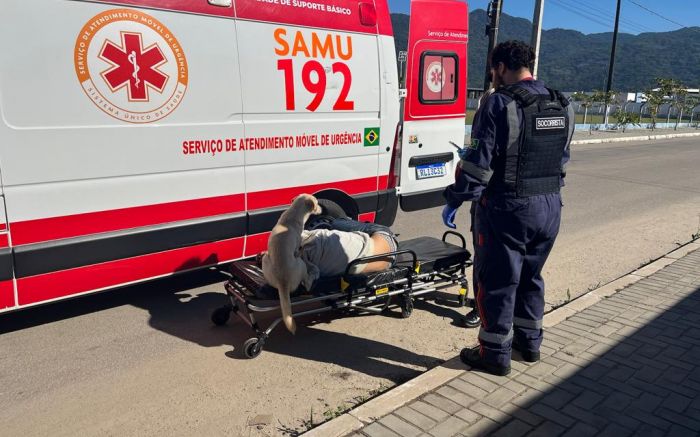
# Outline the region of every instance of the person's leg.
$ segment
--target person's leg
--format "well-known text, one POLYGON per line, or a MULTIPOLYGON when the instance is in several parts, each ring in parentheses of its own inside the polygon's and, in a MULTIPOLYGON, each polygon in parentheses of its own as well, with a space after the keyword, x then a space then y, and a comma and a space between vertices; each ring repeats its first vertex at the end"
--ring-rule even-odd
POLYGON ((371 235, 377 232, 384 232, 393 236, 394 234, 389 227, 374 223, 364 223, 348 218, 335 218, 330 223, 331 229, 348 232, 353 232, 357 231, 366 233, 371 235))
MULTIPOLYGON (((481 327, 479 333, 479 356, 487 371, 500 374, 506 374, 510 369, 511 342, 513 334, 512 326, 515 295, 521 273, 523 258, 525 253, 524 234, 519 217, 519 211, 527 207, 527 202, 520 199, 499 199, 492 205, 490 199, 477 206, 475 226, 477 234, 475 266, 477 279, 477 304, 481 317, 481 327)), ((473 366, 480 363, 467 363, 473 366)))
MULTIPOLYGON (((478 300, 477 297, 477 287, 478 281, 475 266, 472 269, 472 286, 474 297, 474 308, 464 316, 462 320, 465 327, 470 328, 474 328, 480 326, 481 322, 477 305, 478 300)), ((470 232, 472 236, 473 248, 476 248, 477 244, 477 238, 474 224, 475 220, 475 211, 477 202, 475 201, 471 203, 470 210, 470 232)))
POLYGON ((545 301, 544 297, 545 287, 541 272, 552 248, 559 231, 561 212, 561 198, 557 195, 536 196, 532 200, 532 219, 528 226, 535 231, 533 239, 528 242, 519 284, 516 295, 514 313, 514 342, 527 361, 537 361, 543 336, 542 323, 545 301))

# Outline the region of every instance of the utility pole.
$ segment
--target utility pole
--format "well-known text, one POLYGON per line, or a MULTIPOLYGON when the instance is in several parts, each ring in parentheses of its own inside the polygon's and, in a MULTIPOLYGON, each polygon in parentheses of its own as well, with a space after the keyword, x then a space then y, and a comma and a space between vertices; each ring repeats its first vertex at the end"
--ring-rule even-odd
POLYGON ((616 16, 615 21, 614 31, 611 52, 608 76, 606 87, 606 97, 605 112, 604 123, 607 128, 608 120, 609 99, 609 95, 611 88, 612 84, 614 67, 615 55, 618 34, 619 26, 620 12, 621 4, 621 0, 617 0, 616 16))
POLYGON ((486 35, 489 36, 489 44, 487 54, 485 76, 484 87, 484 91, 486 91, 491 87, 490 68, 489 61, 491 53, 495 47, 497 42, 498 30, 503 0, 491 0, 487 12, 490 22, 486 27, 486 35))
POLYGON ((537 78, 541 37, 544 4, 544 0, 536 0, 533 18, 533 27, 531 39, 531 46, 535 52, 535 59, 532 68, 532 74, 535 79, 537 78))

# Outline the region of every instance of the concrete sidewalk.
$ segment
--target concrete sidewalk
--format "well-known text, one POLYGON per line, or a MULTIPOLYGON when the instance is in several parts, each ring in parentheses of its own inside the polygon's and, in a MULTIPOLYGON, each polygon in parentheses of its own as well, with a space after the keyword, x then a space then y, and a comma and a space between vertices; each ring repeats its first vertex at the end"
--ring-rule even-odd
POLYGON ((507 377, 497 377, 475 371, 468 371, 457 358, 313 431, 309 435, 342 435, 378 437, 447 436, 573 436, 679 435, 700 436, 700 249, 697 241, 639 270, 595 291, 548 315, 545 321, 545 338, 542 349, 543 359, 535 365, 513 360, 513 372, 507 377))

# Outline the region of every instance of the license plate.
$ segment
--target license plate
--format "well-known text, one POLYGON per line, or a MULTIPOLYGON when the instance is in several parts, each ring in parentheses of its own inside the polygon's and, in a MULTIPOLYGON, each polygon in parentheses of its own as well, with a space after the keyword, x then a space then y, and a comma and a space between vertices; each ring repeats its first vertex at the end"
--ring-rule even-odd
POLYGON ((446 167, 445 163, 438 163, 436 164, 432 164, 424 165, 416 167, 417 179, 424 179, 437 177, 441 177, 446 175, 446 167))

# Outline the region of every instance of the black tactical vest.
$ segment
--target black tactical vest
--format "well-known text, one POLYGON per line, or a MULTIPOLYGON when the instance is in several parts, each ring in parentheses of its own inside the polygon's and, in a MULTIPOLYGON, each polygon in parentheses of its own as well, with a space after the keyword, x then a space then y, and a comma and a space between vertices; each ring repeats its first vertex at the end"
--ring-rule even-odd
MULTIPOLYGON (((569 116, 566 108, 569 104, 568 100, 558 91, 547 88, 549 95, 533 94, 518 85, 509 85, 496 91, 512 98, 523 112, 523 132, 509 144, 505 157, 501 157, 494 168, 494 173, 489 183, 489 190, 497 192, 510 192, 522 197, 559 192, 562 169, 562 156, 569 140, 569 116)), ((509 115, 509 132, 520 132, 519 120, 517 116, 509 115)))

